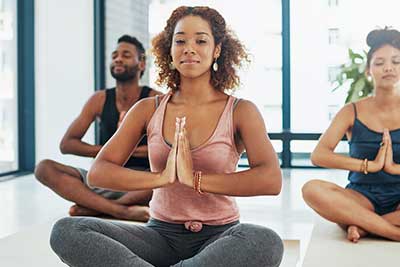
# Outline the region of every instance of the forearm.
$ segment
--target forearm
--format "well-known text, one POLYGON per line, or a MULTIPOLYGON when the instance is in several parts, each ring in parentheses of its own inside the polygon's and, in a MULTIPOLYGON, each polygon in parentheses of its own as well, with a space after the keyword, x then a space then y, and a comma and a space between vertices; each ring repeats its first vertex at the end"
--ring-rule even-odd
POLYGON ((390 165, 389 170, 385 169, 385 171, 393 175, 400 175, 400 164, 398 164, 394 163, 390 165))
POLYGON ((246 196, 269 195, 277 195, 280 193, 282 184, 282 175, 279 168, 255 167, 248 170, 227 174, 202 174, 200 189, 204 192, 234 196, 246 196))
POLYGON ((102 147, 103 146, 97 145, 92 145, 77 139, 72 139, 67 141, 63 141, 60 145, 60 149, 63 154, 71 154, 86 157, 90 157, 95 158, 98 153, 102 147))
POLYGON ((362 168, 363 160, 364 159, 360 159, 354 158, 336 153, 328 151, 324 152, 317 152, 319 153, 314 152, 311 157, 311 160, 314 165, 322 167, 336 169, 340 169, 358 172, 360 172, 362 168))
POLYGON ((125 191, 144 190, 157 188, 165 185, 167 183, 160 178, 160 174, 144 171, 132 170, 104 160, 96 160, 90 169, 88 175, 88 180, 91 186, 99 187, 117 191, 125 191))
POLYGON ((148 157, 148 149, 147 145, 143 145, 138 147, 132 152, 131 156, 140 158, 144 158, 148 157))

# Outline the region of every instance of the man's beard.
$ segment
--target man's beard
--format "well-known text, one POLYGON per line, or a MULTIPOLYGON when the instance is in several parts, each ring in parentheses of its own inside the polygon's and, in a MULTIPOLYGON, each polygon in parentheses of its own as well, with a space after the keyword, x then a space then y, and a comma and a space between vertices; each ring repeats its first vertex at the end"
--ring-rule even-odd
POLYGON ((130 67, 126 66, 128 65, 124 65, 122 66, 126 69, 125 70, 124 72, 116 73, 114 71, 114 67, 116 66, 111 66, 110 69, 111 74, 113 78, 117 80, 119 82, 124 82, 128 81, 133 80, 137 77, 137 72, 139 71, 139 67, 138 64, 130 67))

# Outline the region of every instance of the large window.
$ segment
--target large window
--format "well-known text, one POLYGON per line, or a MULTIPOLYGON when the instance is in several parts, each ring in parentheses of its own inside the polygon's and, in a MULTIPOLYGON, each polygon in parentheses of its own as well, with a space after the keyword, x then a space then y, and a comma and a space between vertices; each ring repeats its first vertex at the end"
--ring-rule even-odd
MULTIPOLYGON (((149 37, 148 22, 149 24, 148 11, 149 5, 147 0, 124 1, 118 0, 105 0, 105 67, 106 87, 109 88, 115 86, 115 80, 111 75, 109 69, 111 62, 111 54, 117 46, 117 42, 118 38, 125 34, 134 36, 143 43, 145 49, 149 49, 149 37)), ((145 73, 141 80, 142 83, 147 84, 148 82, 148 72, 145 73)))
MULTIPOLYGON (((296 1, 292 0, 290 4, 290 21, 291 43, 290 55, 291 59, 291 131, 297 133, 321 133, 326 129, 339 109, 343 106, 347 93, 345 89, 332 91, 339 66, 347 61, 348 47, 359 53, 367 49, 365 41, 368 32, 378 27, 391 26, 399 30, 398 11, 395 7, 399 5, 397 0, 381 0, 378 5, 372 1, 353 0, 343 1, 328 1, 328 6, 325 1, 313 0, 296 1)), ((317 141, 292 141, 290 147, 292 154, 291 165, 311 165, 309 155, 317 141)), ((346 142, 341 142, 337 148, 338 152, 344 153, 348 151, 346 142)))
POLYGON ((18 110, 17 79, 17 12, 16 1, 12 0, 0 0, 0 174, 15 171, 19 168, 18 163, 18 110))
MULTIPOLYGON (((242 86, 234 95, 251 100, 257 105, 263 116, 274 147, 280 158, 283 167, 311 167, 310 154, 315 146, 320 135, 328 126, 338 111, 344 104, 347 93, 345 89, 332 91, 336 77, 340 70, 340 65, 347 61, 348 47, 359 53, 366 49, 365 38, 368 32, 378 26, 392 26, 400 30, 398 19, 397 0, 381 0, 377 6, 373 1, 353 0, 344 1, 334 0, 306 0, 302 1, 286 0, 269 0, 263 1, 249 0, 244 3, 234 3, 229 0, 153 0, 148 2, 148 18, 147 22, 137 22, 144 25, 148 22, 149 34, 146 47, 150 47, 150 39, 162 30, 168 17, 175 8, 182 5, 196 6, 205 5, 215 8, 224 16, 227 22, 247 48, 251 56, 252 63, 240 73, 242 86)), ((156 70, 150 58, 149 67, 149 84, 153 85, 156 78, 156 70)), ((347 141, 341 141, 336 152, 348 153, 347 141)), ((143 1, 135 1, 137 6, 143 4, 143 1)), ((247 162, 245 158, 241 162, 241 166, 247 162)), ((116 0, 107 0, 111 2, 121 2, 116 0)), ((140 18, 146 15, 143 11, 140 18)))

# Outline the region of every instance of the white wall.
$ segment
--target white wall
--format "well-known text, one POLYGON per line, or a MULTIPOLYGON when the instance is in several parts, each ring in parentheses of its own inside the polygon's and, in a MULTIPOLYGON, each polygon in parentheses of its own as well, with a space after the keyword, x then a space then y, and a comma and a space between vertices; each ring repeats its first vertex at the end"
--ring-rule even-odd
MULTIPOLYGON (((35 7, 35 84, 35 101, 36 106, 35 110, 36 126, 35 130, 36 138, 36 162, 45 158, 49 158, 76 166, 88 167, 90 160, 67 155, 62 155, 59 151, 59 143, 68 126, 78 114, 82 107, 94 90, 94 51, 93 0, 59 0, 55 1, 43 0, 35 0, 35 7)), ((94 139, 93 126, 85 137, 86 141, 92 143, 94 139)))

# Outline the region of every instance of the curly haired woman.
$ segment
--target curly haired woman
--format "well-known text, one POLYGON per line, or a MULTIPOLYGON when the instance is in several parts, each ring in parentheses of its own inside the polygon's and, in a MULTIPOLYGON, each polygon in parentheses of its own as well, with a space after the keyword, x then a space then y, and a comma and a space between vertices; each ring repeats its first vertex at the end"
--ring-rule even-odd
POLYGON ((277 157, 267 136, 263 120, 255 105, 248 101, 241 101, 223 92, 238 86, 239 82, 235 69, 247 56, 242 45, 226 28, 225 20, 216 10, 206 7, 179 7, 173 12, 164 29, 153 41, 153 47, 159 69, 158 84, 166 84, 171 91, 163 97, 148 98, 139 102, 129 111, 120 128, 99 153, 89 173, 89 180, 92 185, 124 191, 155 189, 150 204, 150 221, 144 226, 111 222, 93 218, 64 218, 55 224, 51 238, 51 246, 63 261, 71 266, 271 266, 279 266, 283 252, 283 243, 275 232, 262 226, 239 223, 239 210, 232 196, 276 195, 280 193, 282 180, 277 157), (151 174, 121 167, 140 138, 147 131, 148 145, 151 174), (250 166, 249 170, 235 172, 240 155, 246 149, 250 166))

